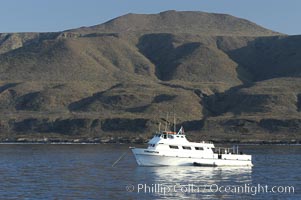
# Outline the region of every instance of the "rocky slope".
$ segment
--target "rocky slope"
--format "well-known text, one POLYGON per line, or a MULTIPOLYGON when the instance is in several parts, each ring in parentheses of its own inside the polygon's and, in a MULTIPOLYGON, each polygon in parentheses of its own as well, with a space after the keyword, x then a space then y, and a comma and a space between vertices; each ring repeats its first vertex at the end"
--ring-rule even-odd
POLYGON ((177 126, 184 126, 191 139, 206 139, 219 141, 248 142, 299 142, 301 138, 301 77, 301 36, 287 36, 261 27, 249 21, 228 15, 199 12, 184 12, 168 11, 159 14, 145 15, 130 14, 119 17, 103 24, 55 33, 12 33, 0 34, 0 140, 5 141, 103 141, 140 142, 150 136, 160 123, 166 124, 166 113, 177 113, 177 126))

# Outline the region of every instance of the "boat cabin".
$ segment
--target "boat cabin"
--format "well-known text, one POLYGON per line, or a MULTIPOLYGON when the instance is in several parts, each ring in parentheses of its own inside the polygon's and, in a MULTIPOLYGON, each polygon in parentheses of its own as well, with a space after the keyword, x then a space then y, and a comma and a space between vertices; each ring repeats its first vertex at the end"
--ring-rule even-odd
POLYGON ((186 135, 182 132, 178 132, 178 133, 170 131, 163 131, 161 132, 157 132, 154 136, 148 143, 148 149, 153 150, 184 150, 186 153, 186 150, 199 151, 208 151, 212 152, 214 147, 214 145, 213 144, 209 142, 205 142, 197 143, 190 142, 186 139, 186 135))

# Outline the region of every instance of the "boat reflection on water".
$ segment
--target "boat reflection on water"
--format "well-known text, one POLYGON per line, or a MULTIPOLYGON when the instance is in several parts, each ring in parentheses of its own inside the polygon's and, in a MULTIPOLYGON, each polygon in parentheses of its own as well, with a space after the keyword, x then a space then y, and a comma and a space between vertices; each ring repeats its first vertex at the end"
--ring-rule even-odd
MULTIPOLYGON (((186 198, 191 199, 197 198, 206 199, 218 198, 227 199, 233 199, 234 195, 241 197, 245 194, 238 194, 231 192, 220 192, 219 189, 223 190, 227 186, 235 187, 236 186, 244 187, 252 184, 252 167, 198 167, 189 166, 185 167, 140 167, 136 169, 141 181, 139 191, 141 193, 148 194, 155 197, 167 197, 170 199, 186 198), (141 174, 146 174, 142 178, 141 174)), ((246 200, 251 194, 246 194, 246 200)))

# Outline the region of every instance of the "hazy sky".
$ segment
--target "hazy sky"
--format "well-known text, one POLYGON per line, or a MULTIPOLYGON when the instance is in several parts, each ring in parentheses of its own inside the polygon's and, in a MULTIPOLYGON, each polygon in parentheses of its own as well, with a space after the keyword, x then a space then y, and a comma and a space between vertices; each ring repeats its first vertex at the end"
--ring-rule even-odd
POLYGON ((167 10, 194 10, 219 13, 225 13, 244 18, 252 21, 267 28, 280 32, 288 34, 301 34, 301 28, 300 24, 301 16, 301 0, 0 0, 0 32, 37 32, 60 31, 68 29, 99 24, 116 17, 128 13, 156 13, 167 10))

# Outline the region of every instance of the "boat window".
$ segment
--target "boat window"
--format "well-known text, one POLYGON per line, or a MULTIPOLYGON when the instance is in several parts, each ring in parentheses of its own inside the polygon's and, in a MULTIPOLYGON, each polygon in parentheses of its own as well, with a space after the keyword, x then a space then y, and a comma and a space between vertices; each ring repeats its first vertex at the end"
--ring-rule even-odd
POLYGON ((191 150, 191 147, 187 146, 182 146, 183 149, 187 150, 191 150))
POLYGON ((204 150, 203 147, 195 147, 195 150, 204 150))
POLYGON ((175 136, 178 138, 179 138, 179 136, 175 136))
POLYGON ((173 139, 175 137, 171 135, 168 135, 168 139, 169 138, 173 139))
POLYGON ((181 136, 181 138, 184 138, 184 136, 181 136))
POLYGON ((178 146, 169 145, 170 148, 173 149, 179 149, 178 146))
POLYGON ((167 139, 167 135, 165 134, 163 134, 163 138, 166 139, 167 139))

